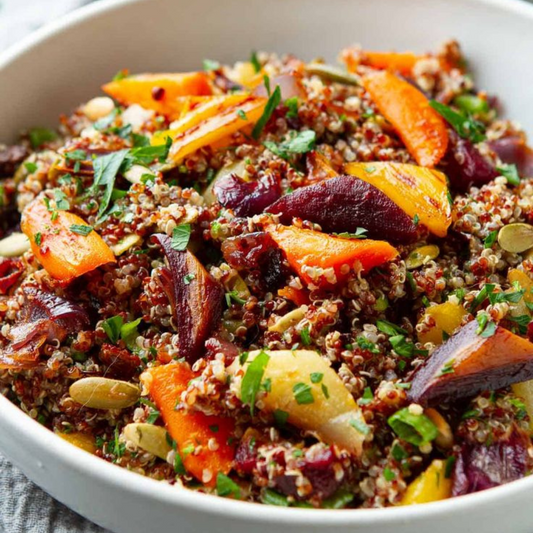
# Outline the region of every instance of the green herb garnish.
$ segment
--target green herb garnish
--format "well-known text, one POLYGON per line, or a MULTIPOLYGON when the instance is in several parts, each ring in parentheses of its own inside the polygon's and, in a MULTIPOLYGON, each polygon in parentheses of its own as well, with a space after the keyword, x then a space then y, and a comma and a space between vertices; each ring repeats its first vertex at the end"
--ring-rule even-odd
POLYGON ((437 427, 428 417, 423 414, 418 415, 413 413, 407 408, 403 408, 389 417, 388 424, 399 437, 407 442, 418 446, 431 441, 437 437, 438 433, 437 427))

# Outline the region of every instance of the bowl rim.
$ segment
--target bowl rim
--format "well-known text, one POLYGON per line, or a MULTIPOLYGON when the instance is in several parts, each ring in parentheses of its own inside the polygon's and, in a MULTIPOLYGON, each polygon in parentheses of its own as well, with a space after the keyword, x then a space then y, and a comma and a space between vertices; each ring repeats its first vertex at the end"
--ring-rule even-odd
MULTIPOLYGON (((382 525, 393 524, 408 519, 413 522, 429 518, 433 519, 453 513, 466 512, 477 506, 502 505, 502 499, 509 500, 522 491, 533 489, 533 476, 525 478, 479 492, 445 500, 417 505, 370 509, 327 510, 323 509, 288 508, 234 500, 174 486, 134 473, 79 449, 65 441, 33 419, 0 393, 0 420, 2 427, 12 427, 24 441, 35 441, 69 469, 126 493, 135 494, 148 500, 155 499, 164 504, 182 507, 209 515, 235 519, 250 520, 250 510, 257 521, 274 525, 296 525, 312 527, 382 525)), ((100 0, 69 13, 42 27, 11 46, 0 54, 0 71, 25 54, 66 30, 109 12, 120 9, 123 5, 145 2, 150 0, 100 0)), ((476 4, 480 4, 516 14, 529 19, 533 22, 533 5, 521 0, 464 0, 476 4)))

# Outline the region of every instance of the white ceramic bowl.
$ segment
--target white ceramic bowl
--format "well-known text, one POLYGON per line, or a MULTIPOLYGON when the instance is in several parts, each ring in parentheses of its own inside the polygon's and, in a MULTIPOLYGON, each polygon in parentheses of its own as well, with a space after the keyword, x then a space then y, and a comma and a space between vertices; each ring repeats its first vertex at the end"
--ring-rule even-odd
MULTIPOLYGON (((533 7, 516 0, 199 0, 115 0, 95 3, 41 30, 0 57, 0 140, 13 141, 21 128, 55 123, 58 115, 98 93, 99 86, 120 69, 128 68, 133 72, 197 69, 204 57, 230 61, 248 57, 251 49, 290 51, 309 59, 320 55, 332 60, 343 46, 359 41, 369 48, 428 51, 449 37, 459 38, 477 75, 478 85, 501 97, 508 114, 533 132, 533 67, 533 7)), ((81 514, 117 533, 175 532, 180 533, 302 533, 321 532, 410 533, 414 531, 438 533, 530 533, 533 529, 533 510, 530 505, 533 477, 477 494, 421 506, 374 510, 329 511, 281 508, 238 502, 177 489, 128 472, 79 450, 52 434, 0 396, 0 450, 46 491, 81 514)))

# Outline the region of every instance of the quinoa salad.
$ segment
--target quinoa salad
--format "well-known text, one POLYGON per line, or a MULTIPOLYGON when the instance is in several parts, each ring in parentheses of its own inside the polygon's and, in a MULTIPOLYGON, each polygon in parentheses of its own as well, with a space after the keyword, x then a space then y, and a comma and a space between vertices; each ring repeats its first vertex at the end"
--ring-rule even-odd
POLYGON ((68 442, 104 460, 176 487, 267 505, 334 509, 387 507, 437 501, 490 488, 527 476, 533 465, 530 419, 533 414, 533 237, 533 154, 518 123, 500 118, 503 107, 496 97, 477 87, 457 42, 449 41, 435 53, 375 52, 354 45, 341 51, 337 64, 261 52, 231 66, 207 59, 198 72, 134 74, 124 70, 103 86, 102 93, 61 118, 57 129, 36 128, 23 132, 18 145, 0 145, 0 392, 24 412, 68 442))

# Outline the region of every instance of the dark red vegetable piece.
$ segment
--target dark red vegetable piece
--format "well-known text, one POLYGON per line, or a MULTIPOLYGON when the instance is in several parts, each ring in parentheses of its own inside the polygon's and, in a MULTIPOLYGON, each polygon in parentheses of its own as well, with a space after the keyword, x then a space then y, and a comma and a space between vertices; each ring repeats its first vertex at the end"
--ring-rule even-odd
POLYGON ((325 232, 345 232, 354 233, 359 227, 366 228, 368 238, 385 240, 395 243, 410 243, 416 241, 417 229, 410 217, 383 193, 371 184, 352 176, 339 176, 314 185, 303 187, 281 198, 266 210, 271 213, 280 215, 280 221, 284 224, 290 224, 294 217, 318 223, 325 232))
POLYGON ((271 236, 265 232, 256 232, 241 236, 237 236, 229 238, 223 242, 221 249, 225 260, 233 267, 240 271, 248 271, 257 273, 262 286, 266 290, 271 291, 278 287, 283 280, 285 274, 283 266, 283 261, 281 252, 274 242, 271 236))
POLYGON ((161 282, 171 305, 179 339, 178 357, 183 357, 191 364, 203 355, 205 341, 218 324, 222 315, 222 306, 224 291, 221 285, 215 281, 193 254, 187 250, 177 251, 172 248, 170 238, 163 234, 156 234, 151 237, 161 245, 168 261, 169 268, 162 271, 161 276, 161 282))
POLYGON ((68 334, 72 334, 90 326, 90 320, 87 311, 81 306, 52 293, 43 292, 34 288, 25 288, 24 293, 24 305, 21 315, 21 320, 17 325, 11 328, 7 336, 10 343, 6 348, 0 350, 0 368, 26 368, 34 366, 39 356, 39 348, 46 342, 57 340, 61 342, 68 334))
POLYGON ((504 484, 521 478, 525 476, 528 464, 528 454, 527 450, 529 438, 517 430, 514 430, 508 439, 490 445, 480 444, 473 445, 467 444, 463 446, 454 466, 452 492, 453 497, 483 490, 504 484))
POLYGON ((23 270, 22 262, 18 259, 0 257, 0 294, 5 295, 10 288, 16 283, 22 274, 24 269, 23 270))
POLYGON ((458 192, 466 192, 470 186, 475 186, 480 187, 485 184, 496 178, 499 174, 495 168, 479 151, 469 140, 461 138, 454 130, 448 130, 449 142, 447 154, 441 163, 444 171, 450 181, 451 188, 458 192))
POLYGON ((0 177, 8 177, 14 174, 18 166, 28 155, 28 149, 22 145, 13 145, 0 148, 0 177))
POLYGON ((494 390, 519 382, 533 378, 533 343, 497 325, 493 336, 484 337, 477 334, 479 324, 474 320, 463 327, 454 335, 434 351, 423 366, 419 367, 412 380, 408 396, 409 400, 425 405, 472 396, 481 391, 494 390))
POLYGON ((237 216, 246 217, 262 213, 264 209, 277 200, 281 195, 281 188, 278 180, 273 174, 267 174, 259 180, 247 182, 233 174, 231 174, 218 179, 215 183, 213 191, 218 200, 222 206, 232 209, 237 216))
POLYGON ((523 177, 533 177, 533 149, 527 145, 524 138, 516 136, 505 137, 489 142, 489 146, 500 158, 505 164, 516 164, 519 175, 523 177))
POLYGON ((106 367, 106 375, 115 378, 125 380, 130 380, 136 373, 141 364, 140 358, 129 350, 108 343, 104 343, 99 354, 99 359, 106 367))

